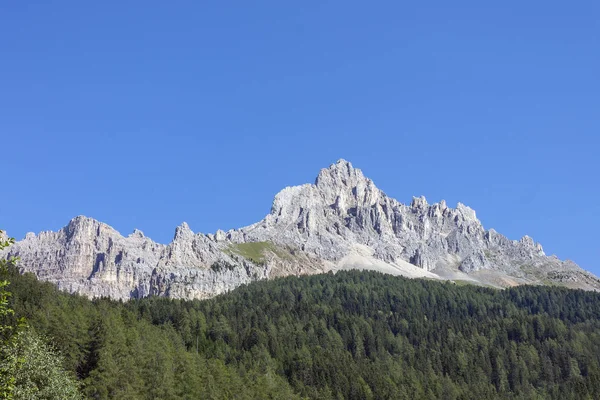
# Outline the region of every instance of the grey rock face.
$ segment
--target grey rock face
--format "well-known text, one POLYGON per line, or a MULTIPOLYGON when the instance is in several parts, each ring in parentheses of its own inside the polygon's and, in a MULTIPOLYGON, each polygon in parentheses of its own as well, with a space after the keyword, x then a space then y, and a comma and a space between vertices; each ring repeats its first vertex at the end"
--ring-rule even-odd
POLYGON ((38 236, 30 235, 7 250, 5 255, 20 257, 19 266, 23 272, 33 272, 41 279, 56 283, 60 289, 93 297, 105 296, 120 299, 153 295, 162 295, 183 298, 205 298, 234 288, 252 279, 265 278, 263 269, 257 270, 255 265, 243 262, 233 269, 210 267, 217 262, 235 266, 235 261, 203 235, 195 235, 185 223, 176 229, 174 241, 167 246, 155 243, 137 230, 125 238, 109 226, 87 217, 79 216, 70 221, 66 227, 57 232, 42 232, 38 236))
POLYGON ((194 234, 186 223, 176 228, 173 241, 169 245, 156 244, 137 229, 126 238, 107 225, 86 217, 77 217, 59 232, 43 232, 36 236, 31 234, 4 252, 4 256, 19 255, 21 270, 33 272, 41 279, 56 283, 62 289, 93 297, 106 296, 122 299, 155 295, 183 298, 206 298, 255 280, 292 274, 311 274, 337 269, 351 259, 351 264, 359 266, 368 257, 365 269, 385 265, 385 270, 413 276, 416 270, 429 277, 463 277, 495 286, 505 286, 524 283, 553 283, 588 289, 600 289, 600 280, 574 264, 546 256, 540 244, 527 236, 518 241, 510 240, 493 230, 485 230, 471 208, 459 203, 455 209, 449 208, 444 201, 430 205, 424 197, 415 197, 409 206, 387 196, 347 161, 341 160, 319 173, 315 183, 285 188, 275 196, 270 213, 261 221, 245 228, 212 234, 194 234))
POLYGON ((456 209, 448 208, 445 202, 429 205, 424 197, 414 198, 411 204, 407 206, 387 196, 348 162, 342 160, 327 169, 322 170, 314 185, 305 185, 285 189, 276 196, 271 212, 262 222, 240 230, 249 241, 269 240, 298 247, 320 258, 334 261, 345 256, 353 245, 358 243, 373 248, 375 257, 390 262, 400 259, 430 271, 440 266, 446 266, 447 254, 458 255, 462 260, 474 254, 484 246, 484 231, 473 210, 459 203, 456 209))
POLYGON ((430 205, 424 197, 415 197, 410 205, 405 205, 387 196, 348 162, 341 159, 335 164, 321 171, 314 185, 304 185, 285 189, 276 196, 271 212, 263 221, 241 230, 247 240, 268 240, 297 247, 322 259, 335 261, 345 256, 355 244, 366 245, 374 250, 374 257, 387 262, 407 262, 429 271, 453 271, 472 273, 483 270, 493 270, 534 283, 557 280, 548 276, 548 271, 569 271, 562 280, 582 283, 585 288, 600 288, 597 278, 572 264, 562 262, 555 258, 545 256, 541 245, 526 235, 519 242, 512 241, 492 230, 484 230, 474 210, 460 203, 453 209, 448 207, 444 201, 430 205))

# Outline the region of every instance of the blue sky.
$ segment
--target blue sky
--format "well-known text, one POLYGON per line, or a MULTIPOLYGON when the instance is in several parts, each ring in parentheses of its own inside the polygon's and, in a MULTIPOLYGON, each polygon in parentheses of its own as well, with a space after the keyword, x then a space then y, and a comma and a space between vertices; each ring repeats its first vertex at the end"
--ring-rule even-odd
POLYGON ((205 232, 244 226, 267 215, 273 197, 282 187, 313 181, 319 170, 341 158, 349 159, 388 194, 406 203, 415 195, 425 195, 431 203, 444 199, 454 206, 458 200, 474 208, 486 228, 493 228, 515 240, 527 233, 542 243, 548 253, 571 259, 600 275, 600 248, 597 237, 600 160, 600 3, 596 1, 395 2, 321 1, 317 2, 79 1, 9 1, 0 5, 0 145, 3 169, 0 227, 20 239, 27 231, 58 230, 76 215, 84 214, 108 223, 126 235, 137 227, 156 240, 169 242, 177 225, 186 220, 194 231, 205 232))

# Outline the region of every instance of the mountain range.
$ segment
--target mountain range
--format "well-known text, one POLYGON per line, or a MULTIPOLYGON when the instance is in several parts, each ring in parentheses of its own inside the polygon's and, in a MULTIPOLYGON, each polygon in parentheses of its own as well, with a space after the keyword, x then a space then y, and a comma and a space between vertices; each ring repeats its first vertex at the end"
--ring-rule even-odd
POLYGON ((285 188, 276 195, 269 214, 259 222, 243 228, 209 234, 194 233, 185 222, 177 227, 172 242, 166 245, 154 242, 137 229, 125 237, 108 225, 88 217, 77 216, 58 232, 27 233, 26 237, 1 253, 2 257, 18 256, 20 271, 33 273, 40 279, 55 283, 62 290, 91 297, 104 296, 123 300, 154 295, 190 299, 211 297, 256 280, 292 275, 314 274, 347 269, 364 269, 411 277, 447 280, 501 288, 525 284, 558 285, 589 290, 600 290, 600 279, 570 261, 562 261, 554 256, 546 256, 541 245, 527 235, 516 242, 491 229, 484 229, 474 210, 460 203, 452 209, 443 201, 429 205, 424 197, 415 197, 408 206, 388 196, 348 161, 340 160, 319 173, 314 183, 285 188))

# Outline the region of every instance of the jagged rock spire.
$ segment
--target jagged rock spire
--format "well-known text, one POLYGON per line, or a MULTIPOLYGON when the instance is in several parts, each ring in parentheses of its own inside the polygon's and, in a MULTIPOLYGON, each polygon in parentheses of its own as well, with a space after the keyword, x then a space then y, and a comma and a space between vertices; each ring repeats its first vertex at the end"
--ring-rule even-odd
POLYGON ((193 237, 194 233, 186 222, 182 222, 176 229, 175 231, 174 238, 173 240, 184 239, 188 238, 193 237))

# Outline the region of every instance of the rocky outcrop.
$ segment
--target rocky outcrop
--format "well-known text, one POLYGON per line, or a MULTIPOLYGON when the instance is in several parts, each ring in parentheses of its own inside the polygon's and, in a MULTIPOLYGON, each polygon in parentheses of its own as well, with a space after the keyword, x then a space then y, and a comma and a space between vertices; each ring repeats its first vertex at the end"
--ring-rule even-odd
POLYGON ((474 253, 483 246, 485 232, 472 209, 459 203, 456 209, 448 208, 445 202, 429 205, 424 197, 414 198, 411 204, 407 206, 387 196, 348 162, 342 160, 319 173, 314 185, 305 185, 285 189, 276 196, 271 212, 264 220, 252 226, 241 229, 246 240, 270 240, 300 248, 320 258, 334 261, 344 257, 356 243, 373 248, 375 257, 390 262, 400 259, 430 271, 447 264, 445 260, 448 254, 455 254, 463 259, 474 253))
POLYGON ((528 283, 552 283, 588 289, 600 289, 599 279, 572 263, 545 256, 542 246, 527 235, 518 241, 510 240, 493 230, 485 230, 472 209, 460 203, 452 209, 444 201, 430 205, 424 197, 415 197, 409 206, 389 197, 347 161, 341 160, 318 173, 315 183, 285 188, 275 196, 270 213, 261 221, 245 228, 212 234, 194 234, 186 223, 176 228, 172 243, 165 245, 156 243, 137 230, 125 238, 107 225, 86 217, 76 217, 61 231, 31 234, 4 252, 4 256, 19 255, 21 270, 35 273, 39 278, 56 283, 62 289, 93 297, 106 296, 122 299, 155 295, 183 298, 206 298, 254 280, 286 275, 318 273, 350 266, 406 275, 470 280, 495 286, 528 283))

